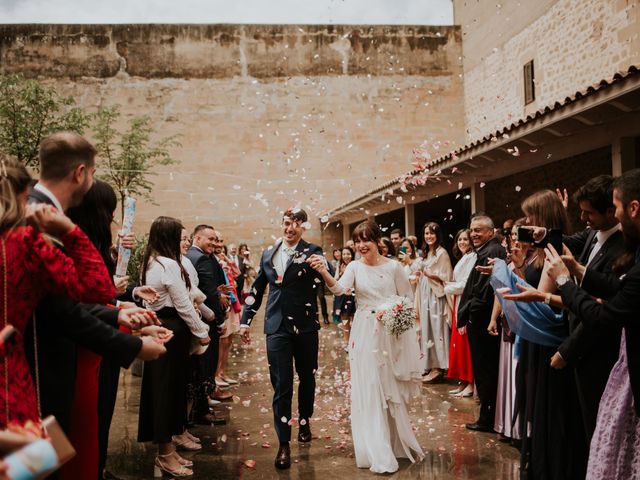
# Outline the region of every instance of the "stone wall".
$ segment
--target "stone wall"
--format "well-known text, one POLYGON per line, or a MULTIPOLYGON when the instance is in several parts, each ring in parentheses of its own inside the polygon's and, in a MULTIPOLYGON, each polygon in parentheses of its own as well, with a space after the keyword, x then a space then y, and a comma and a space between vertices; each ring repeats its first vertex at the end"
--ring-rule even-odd
MULTIPOLYGON (((181 164, 160 168, 154 180, 156 204, 141 204, 139 229, 144 231, 158 214, 179 216, 189 228, 200 222, 211 222, 225 233, 226 239, 262 246, 277 238, 280 210, 297 204, 317 214, 328 210, 410 169, 411 149, 426 139, 464 143, 464 125, 460 31, 458 27, 151 25, 10 25, 0 27, 0 73, 18 72, 40 79, 73 96, 88 110, 120 103, 125 119, 142 114, 150 115, 159 135, 181 134, 182 147, 172 152, 181 164)), ((320 239, 319 221, 309 235, 312 240, 320 239)))
POLYGON ((461 26, 463 35, 465 115, 467 126, 467 142, 478 139, 536 111, 574 94, 603 79, 611 79, 616 71, 625 70, 632 65, 640 66, 640 0, 543 0, 532 2, 505 0, 498 3, 472 0, 454 0, 455 23, 461 26), (536 100, 525 107, 524 94, 523 65, 534 60, 536 100))

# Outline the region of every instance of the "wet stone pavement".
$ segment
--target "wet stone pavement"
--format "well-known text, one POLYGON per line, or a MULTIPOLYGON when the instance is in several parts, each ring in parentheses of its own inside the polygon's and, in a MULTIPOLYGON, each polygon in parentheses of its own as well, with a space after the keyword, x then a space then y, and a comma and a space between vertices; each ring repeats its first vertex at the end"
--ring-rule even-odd
MULTIPOLYGON (((229 360, 229 375, 239 380, 239 385, 232 388, 234 402, 226 402, 216 410, 227 418, 227 424, 222 426, 197 426, 189 431, 201 438, 203 449, 199 452, 182 454, 195 462, 193 479, 277 479, 374 478, 376 474, 356 467, 351 443, 349 417, 349 377, 348 360, 339 326, 325 324, 320 332, 320 347, 315 410, 311 423, 313 438, 311 446, 298 446, 296 425, 292 430, 292 468, 286 471, 278 471, 272 466, 279 445, 272 423, 271 403, 272 397, 261 317, 256 319, 252 328, 253 342, 245 348, 237 337, 229 360)), ((478 407, 473 399, 453 399, 447 394, 454 384, 445 383, 422 387, 422 396, 414 401, 411 408, 415 431, 426 456, 421 463, 412 464, 407 460, 400 460, 400 469, 392 478, 515 480, 519 478, 519 454, 516 449, 499 441, 498 435, 466 431, 464 424, 475 420, 478 407)), ((156 448, 151 444, 141 444, 136 441, 140 387, 140 377, 133 376, 130 371, 123 371, 111 433, 107 468, 118 477, 127 480, 153 478, 153 464, 156 448)), ((294 392, 294 418, 297 399, 294 392)))

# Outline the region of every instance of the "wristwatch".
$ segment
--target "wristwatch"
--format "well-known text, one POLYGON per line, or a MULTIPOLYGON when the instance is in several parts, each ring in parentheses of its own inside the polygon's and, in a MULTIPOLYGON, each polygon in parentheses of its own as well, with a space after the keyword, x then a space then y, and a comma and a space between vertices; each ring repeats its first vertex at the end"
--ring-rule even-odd
POLYGON ((558 289, 562 289, 562 288, 565 284, 571 280, 569 276, 565 275, 560 275, 555 281, 556 285, 558 289))

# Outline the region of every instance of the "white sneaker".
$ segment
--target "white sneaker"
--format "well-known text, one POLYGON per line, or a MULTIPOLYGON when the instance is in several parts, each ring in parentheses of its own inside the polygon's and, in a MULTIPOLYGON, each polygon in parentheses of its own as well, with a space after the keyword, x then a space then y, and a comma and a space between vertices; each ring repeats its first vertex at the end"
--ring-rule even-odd
POLYGON ((221 404, 221 402, 217 400, 210 398, 208 398, 208 405, 211 407, 221 404))
POLYGON ((234 385, 238 384, 238 381, 233 379, 227 378, 226 377, 222 380, 225 382, 229 385, 234 385))

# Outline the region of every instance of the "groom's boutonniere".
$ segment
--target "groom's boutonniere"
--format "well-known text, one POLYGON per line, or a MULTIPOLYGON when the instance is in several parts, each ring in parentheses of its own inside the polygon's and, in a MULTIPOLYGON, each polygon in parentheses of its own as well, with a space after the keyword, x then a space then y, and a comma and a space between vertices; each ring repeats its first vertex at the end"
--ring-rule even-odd
POLYGON ((297 251, 295 251, 292 258, 293 263, 299 264, 307 262, 306 261, 307 257, 304 253, 297 251))

